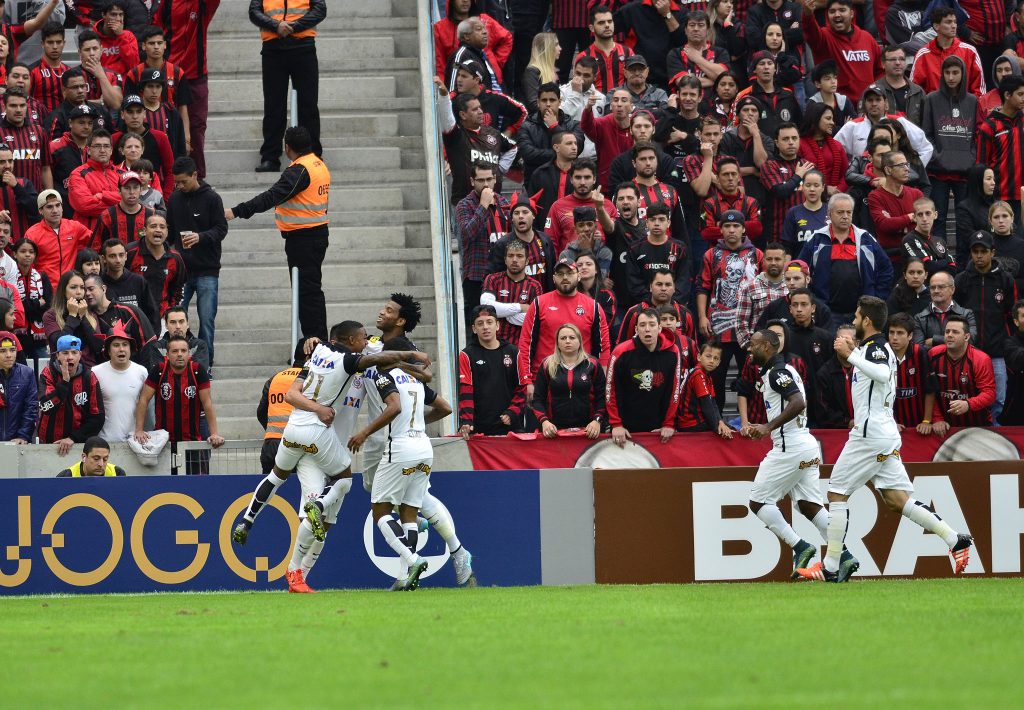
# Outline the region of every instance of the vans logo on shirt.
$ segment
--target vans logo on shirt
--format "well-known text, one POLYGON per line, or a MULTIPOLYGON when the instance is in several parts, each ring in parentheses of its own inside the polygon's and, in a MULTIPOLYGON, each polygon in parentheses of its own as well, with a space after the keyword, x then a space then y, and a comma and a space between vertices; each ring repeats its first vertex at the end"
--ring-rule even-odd
POLYGON ((870 56, 868 50, 844 50, 843 54, 845 61, 863 61, 865 62, 870 61, 870 56))

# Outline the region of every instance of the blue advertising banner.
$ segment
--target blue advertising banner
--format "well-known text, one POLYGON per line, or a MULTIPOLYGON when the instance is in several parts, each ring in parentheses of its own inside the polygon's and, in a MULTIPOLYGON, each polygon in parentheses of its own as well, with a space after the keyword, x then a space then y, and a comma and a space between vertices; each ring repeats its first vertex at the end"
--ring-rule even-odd
MULTIPOLYGON (((259 477, 239 475, 0 480, 0 594, 151 592, 155 591, 266 590, 287 588, 284 579, 297 525, 298 481, 289 480, 260 515, 245 546, 234 545, 229 534, 245 508, 259 477)), ((461 542, 474 554, 474 569, 481 585, 533 585, 541 583, 540 495, 538 470, 437 473, 431 474, 431 492, 450 509, 461 542)), ((358 475, 308 582, 314 588, 388 588, 397 570, 398 558, 383 540, 369 515, 369 498, 358 475)), ((419 553, 431 562, 422 586, 455 586, 447 548, 432 529, 420 537, 419 553)))

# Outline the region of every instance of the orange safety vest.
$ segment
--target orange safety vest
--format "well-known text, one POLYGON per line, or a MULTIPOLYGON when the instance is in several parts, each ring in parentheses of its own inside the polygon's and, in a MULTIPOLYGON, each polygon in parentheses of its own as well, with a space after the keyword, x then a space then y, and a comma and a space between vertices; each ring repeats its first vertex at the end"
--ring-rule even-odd
MULTIPOLYGON (((310 0, 263 0, 263 10, 271 19, 293 23, 297 21, 307 14, 310 8, 310 0)), ((297 39, 316 36, 315 26, 295 33, 289 36, 297 39)), ((264 42, 281 38, 277 32, 261 28, 261 37, 264 42)))
POLYGON ((268 420, 265 439, 280 439, 282 435, 293 407, 285 402, 285 395, 302 368, 288 368, 277 374, 272 378, 268 392, 268 410, 267 414, 268 420))
POLYGON ((310 183, 307 188, 276 207, 275 214, 277 228, 284 233, 328 224, 327 213, 331 175, 325 164, 314 153, 308 153, 296 159, 291 165, 301 164, 309 173, 310 183))

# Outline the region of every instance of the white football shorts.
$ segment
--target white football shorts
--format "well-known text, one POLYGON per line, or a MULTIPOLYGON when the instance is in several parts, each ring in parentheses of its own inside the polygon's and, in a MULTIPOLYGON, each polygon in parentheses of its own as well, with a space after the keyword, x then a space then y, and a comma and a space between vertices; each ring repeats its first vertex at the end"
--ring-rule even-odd
POLYGON ((371 503, 390 503, 394 505, 406 505, 417 508, 421 507, 425 495, 429 487, 429 475, 432 464, 432 457, 415 461, 399 462, 380 462, 373 478, 371 493, 371 503))
POLYGON ((789 495, 793 501, 803 500, 822 505, 824 501, 819 486, 821 456, 819 447, 815 446, 792 451, 772 448, 760 464, 754 480, 750 496, 751 501, 766 504, 775 504, 782 498, 789 495))
POLYGON ((902 442, 899 437, 874 439, 857 437, 851 437, 845 445, 832 471, 828 491, 848 496, 871 481, 877 490, 896 490, 913 491, 913 486, 900 457, 900 447, 902 442))

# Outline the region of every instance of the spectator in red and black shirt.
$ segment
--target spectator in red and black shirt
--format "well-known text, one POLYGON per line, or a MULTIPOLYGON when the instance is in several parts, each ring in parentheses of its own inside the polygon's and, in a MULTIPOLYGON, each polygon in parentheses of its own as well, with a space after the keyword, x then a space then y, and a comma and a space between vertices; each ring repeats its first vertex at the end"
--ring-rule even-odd
POLYGON ((62 91, 64 99, 50 115, 46 117, 44 125, 48 139, 52 141, 58 139, 69 130, 70 114, 79 106, 86 105, 91 109, 94 120, 93 129, 109 129, 113 127, 113 122, 109 113, 102 103, 86 101, 88 90, 88 83, 81 67, 74 67, 64 72, 61 78, 62 91))
POLYGON ((16 177, 13 171, 14 165, 13 151, 6 145, 0 144, 0 210, 8 211, 11 228, 12 241, 16 241, 24 236, 29 227, 38 221, 38 211, 36 207, 37 195, 35 187, 23 178, 16 177))
MULTIPOLYGON (((7 89, 18 89, 24 92, 27 98, 27 109, 25 117, 26 124, 31 125, 45 126, 48 113, 45 107, 31 95, 31 68, 23 63, 17 62, 8 69, 5 85, 7 89)), ((6 107, 6 96, 0 98, 0 106, 6 107)))
POLYGON ((156 211, 151 208, 143 206, 140 202, 142 184, 138 174, 130 171, 122 174, 119 179, 120 202, 106 209, 100 216, 98 228, 91 247, 98 252, 107 240, 116 239, 126 246, 143 238, 145 234, 146 219, 156 211))
POLYGON ((516 238, 504 243, 505 263, 505 271, 488 274, 483 281, 480 305, 492 306, 499 321, 498 337, 502 340, 514 344, 518 344, 523 321, 529 306, 543 291, 540 281, 526 274, 527 256, 527 245, 516 238))
POLYGON ((451 201, 454 206, 471 191, 471 166, 479 161, 492 166, 495 172, 496 184, 495 189, 501 191, 501 175, 510 168, 518 152, 517 144, 509 138, 483 123, 483 110, 478 98, 467 94, 459 94, 453 101, 442 84, 438 89, 439 95, 437 100, 445 152, 452 176, 451 201))
POLYGON ((659 266, 647 272, 649 280, 649 295, 627 310, 622 318, 621 325, 616 342, 620 343, 624 342, 635 335, 636 324, 639 314, 645 310, 665 306, 671 307, 676 314, 679 330, 690 338, 695 337, 696 332, 692 316, 685 305, 685 301, 674 300, 676 290, 675 285, 676 281, 672 271, 664 266, 659 266))
POLYGON ((583 348, 581 334, 574 324, 566 324, 560 327, 556 335, 556 351, 545 359, 537 373, 532 408, 540 424, 540 429, 545 438, 555 438, 560 430, 583 430, 588 439, 595 439, 599 436, 606 418, 605 392, 606 388, 606 378, 604 370, 595 358, 590 357, 583 348))
POLYGON ((966 319, 954 315, 947 317, 945 325, 944 344, 933 347, 928 353, 938 385, 938 396, 932 413, 933 431, 941 436, 951 427, 987 426, 992 424, 991 407, 996 401, 996 388, 991 359, 982 351, 970 344, 970 335, 966 319))
MULTIPOLYGON (((173 188, 173 179, 172 168, 175 156, 166 133, 153 129, 146 123, 147 113, 142 99, 137 95, 130 95, 125 97, 120 114, 122 129, 112 134, 112 139, 116 147, 123 134, 134 133, 142 138, 144 146, 142 157, 148 160, 153 164, 155 172, 160 176, 164 199, 168 199, 173 188)), ((115 153, 113 162, 120 162, 125 156, 115 153)))
POLYGON ((527 117, 527 110, 525 106, 509 96, 486 88, 487 82, 484 68, 475 60, 467 59, 458 66, 452 97, 460 93, 466 93, 478 98, 484 113, 484 125, 490 126, 508 136, 515 135, 527 117))
POLYGON ((225 442, 219 434, 215 410, 210 393, 210 379, 204 368, 190 358, 188 340, 182 335, 172 335, 167 340, 167 355, 164 361, 151 369, 136 407, 134 439, 142 444, 149 440, 149 436, 144 430, 144 422, 150 400, 156 396, 156 428, 167 430, 171 442, 203 440, 200 430, 200 411, 204 413, 210 435, 204 439, 216 449, 225 442))
POLYGON ((632 160, 636 176, 633 181, 637 188, 640 198, 638 210, 640 219, 646 218, 646 211, 653 204, 664 204, 669 208, 670 223, 669 236, 685 243, 687 236, 681 201, 674 187, 659 181, 657 174, 659 163, 659 154, 653 143, 635 143, 631 150, 632 160))
MULTIPOLYGON (((165 60, 167 45, 163 29, 157 26, 149 26, 139 36, 145 56, 142 62, 127 72, 124 77, 124 91, 129 94, 142 94, 144 82, 143 73, 147 70, 157 70, 164 81, 162 100, 177 110, 185 124, 187 133, 188 119, 188 106, 191 102, 191 93, 187 79, 181 67, 165 60)), ((147 76, 152 80, 157 78, 150 72, 147 76)))
POLYGON ((776 126, 774 140, 778 158, 766 161, 761 167, 761 183, 768 192, 767 202, 763 204, 768 213, 766 239, 771 242, 781 236, 783 223, 788 210, 802 202, 802 193, 799 189, 805 174, 816 166, 799 158, 800 140, 799 128, 793 123, 784 121, 776 126))
POLYGON ((545 233, 535 228, 538 210, 537 196, 530 198, 523 193, 516 193, 509 203, 511 214, 511 229, 491 246, 488 258, 487 272, 491 274, 503 271, 505 267, 505 248, 511 241, 518 240, 526 246, 526 260, 525 273, 539 282, 544 293, 554 289, 552 278, 556 261, 556 254, 551 241, 545 233))
POLYGON ((96 115, 91 106, 86 103, 73 108, 69 114, 69 129, 60 137, 50 142, 51 166, 55 189, 60 193, 65 209, 65 217, 73 217, 73 211, 68 198, 68 184, 72 172, 83 164, 87 158, 87 146, 89 137, 92 133, 96 115))
POLYGON ((622 448, 632 433, 659 431, 662 443, 667 443, 675 432, 675 424, 679 403, 680 359, 673 334, 661 330, 659 317, 654 309, 647 309, 637 317, 636 336, 614 348, 609 366, 606 387, 607 412, 614 442, 622 448))
POLYGON ((985 117, 977 128, 978 142, 978 163, 991 167, 995 170, 997 181, 994 198, 1010 203, 1019 219, 1021 213, 1020 189, 1024 182, 1024 112, 1024 77, 1012 74, 1000 80, 999 93, 1003 105, 995 109, 985 117))
POLYGON ((890 316, 888 323, 888 341, 896 357, 898 365, 896 398, 893 405, 895 420, 901 429, 912 428, 922 435, 932 434, 931 414, 933 410, 936 390, 936 379, 932 376, 931 363, 926 349, 913 342, 914 320, 905 313, 895 313, 890 316))
POLYGON ((681 240, 668 238, 669 220, 669 208, 665 203, 657 202, 648 207, 646 220, 648 229, 647 238, 635 244, 630 248, 627 260, 627 273, 629 280, 629 290, 634 302, 641 302, 648 296, 651 275, 656 269, 666 269, 673 274, 675 291, 672 299, 682 304, 688 302, 690 290, 690 270, 686 246, 681 240))
MULTIPOLYGON (((156 213, 148 216, 145 223, 144 238, 129 246, 126 265, 129 270, 140 275, 146 280, 152 301, 157 305, 158 312, 162 315, 170 308, 176 306, 181 302, 186 275, 186 269, 183 258, 175 249, 166 246, 168 227, 166 219, 162 214, 156 213)), ((159 320, 153 323, 154 332, 160 330, 159 320)))
POLYGON ((144 122, 155 130, 162 131, 167 135, 174 157, 188 155, 188 137, 186 125, 177 111, 168 103, 162 99, 164 83, 160 70, 146 68, 141 74, 142 88, 141 95, 145 111, 144 122))
POLYGON ((729 55, 727 51, 719 47, 712 46, 709 40, 710 19, 705 11, 693 11, 686 15, 685 26, 686 44, 669 50, 666 58, 667 74, 672 77, 676 77, 681 73, 695 76, 699 79, 704 90, 709 89, 720 74, 728 70, 729 55))
POLYGON ((673 335, 678 350, 680 355, 681 371, 684 372, 696 366, 699 353, 697 342, 683 330, 684 323, 692 323, 692 317, 685 308, 673 303, 657 306, 655 310, 659 317, 661 328, 673 335))
POLYGON ((537 217, 541 225, 545 224, 551 206, 559 199, 572 193, 573 189, 570 174, 573 163, 576 159, 579 145, 575 134, 570 131, 560 131, 551 135, 551 149, 554 155, 553 159, 534 170, 528 181, 528 193, 534 195, 538 209, 537 217))
POLYGON ((41 127, 29 125, 26 121, 27 105, 27 96, 22 89, 9 89, 6 94, 6 113, 0 124, 0 128, 7 145, 13 150, 14 164, 13 170, 16 177, 23 178, 39 189, 48 189, 53 187, 49 141, 41 127))
POLYGON ((745 215, 745 232, 752 241, 764 244, 764 240, 760 239, 763 231, 760 207, 756 199, 747 195, 742 192, 739 162, 734 157, 724 156, 717 161, 717 188, 713 188, 709 197, 703 201, 703 210, 701 236, 707 245, 714 245, 721 237, 721 231, 718 225, 722 215, 729 210, 738 210, 745 215))
POLYGON ((41 116, 40 120, 51 113, 63 100, 61 77, 69 68, 62 60, 65 44, 65 29, 60 23, 50 22, 43 27, 40 33, 43 51, 41 61, 30 71, 31 85, 31 96, 39 102, 45 113, 41 116))
POLYGON ((725 422, 721 415, 721 410, 716 401, 715 387, 710 374, 720 367, 722 352, 720 343, 713 339, 702 344, 697 365, 685 375, 681 389, 679 412, 676 427, 681 431, 690 431, 694 432, 711 431, 726 439, 733 438, 733 432, 725 422))
POLYGON ((632 56, 634 52, 629 46, 620 44, 614 41, 615 25, 612 12, 607 5, 601 4, 591 8, 589 18, 589 27, 595 41, 588 47, 577 55, 576 59, 585 56, 591 57, 597 61, 598 69, 593 84, 599 92, 605 93, 614 88, 622 85, 625 81, 625 60, 632 56))
POLYGON ((468 344, 459 355, 459 433, 466 438, 473 434, 502 435, 522 429, 522 415, 525 405, 525 385, 521 385, 518 368, 518 352, 515 346, 498 338, 498 321, 495 309, 489 305, 479 305, 472 310, 472 326, 477 342, 468 344))
POLYGON ((91 101, 101 101, 108 109, 115 110, 120 107, 123 96, 120 86, 122 82, 121 76, 103 66, 103 51, 101 39, 95 32, 87 30, 78 36, 78 49, 82 69, 88 85, 87 98, 91 101))
POLYGON ((57 339, 56 355, 40 375, 39 389, 39 408, 40 414, 38 431, 40 443, 59 444, 58 453, 64 456, 75 442, 83 442, 91 436, 97 435, 103 426, 105 418, 102 395, 98 381, 89 367, 81 363, 81 340, 75 336, 65 335, 57 339))

